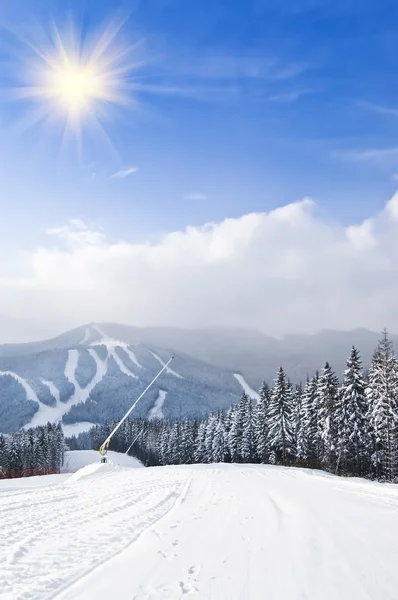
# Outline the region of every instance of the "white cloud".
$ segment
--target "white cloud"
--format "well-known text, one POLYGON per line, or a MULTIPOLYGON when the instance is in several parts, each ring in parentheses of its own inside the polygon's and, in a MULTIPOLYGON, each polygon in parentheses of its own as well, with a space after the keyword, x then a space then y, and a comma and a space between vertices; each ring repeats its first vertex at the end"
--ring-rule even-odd
POLYGON ((198 201, 203 201, 207 199, 207 196, 204 194, 200 192, 189 192, 191 193, 187 193, 184 197, 185 200, 198 201))
POLYGON ((124 178, 128 176, 137 172, 139 168, 135 167, 130 167, 128 168, 122 169, 116 172, 112 175, 111 174, 111 178, 124 178))
POLYGON ((389 147, 387 148, 377 148, 357 149, 339 150, 333 152, 333 155, 340 158, 357 161, 370 162, 380 165, 396 165, 398 161, 398 147, 389 147))
POLYGON ((156 242, 109 241, 102 231, 93 230, 78 219, 48 232, 58 242, 37 247, 26 259, 23 276, 0 280, 0 314, 51 323, 59 331, 85 322, 105 320, 137 324, 200 327, 214 324, 256 327, 271 334, 314 331, 324 328, 348 329, 364 326, 378 331, 385 325, 398 333, 398 314, 396 308, 398 293, 398 244, 398 193, 386 205, 385 209, 371 219, 346 227, 326 222, 318 215, 316 205, 310 198, 290 204, 268 213, 254 213, 169 233, 156 242))
POLYGON ((295 102, 305 95, 312 94, 315 92, 311 89, 299 89, 297 90, 293 90, 279 93, 268 97, 267 100, 271 102, 279 102, 286 103, 295 102))
POLYGON ((358 105, 368 110, 384 115, 389 116, 398 117, 398 109, 394 107, 388 107, 367 102, 359 102, 358 105))

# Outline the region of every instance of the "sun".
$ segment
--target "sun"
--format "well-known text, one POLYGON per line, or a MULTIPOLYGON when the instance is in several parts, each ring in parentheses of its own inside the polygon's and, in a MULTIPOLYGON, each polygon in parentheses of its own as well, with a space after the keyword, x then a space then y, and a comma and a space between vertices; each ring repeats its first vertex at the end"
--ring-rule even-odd
POLYGON ((66 112, 79 113, 90 108, 90 103, 104 97, 105 87, 104 77, 88 66, 83 64, 68 64, 53 70, 49 77, 48 92, 48 96, 53 98, 57 102, 64 108, 66 112))
POLYGON ((118 20, 108 25, 94 35, 83 34, 70 20, 67 27, 61 31, 54 22, 48 32, 36 32, 36 37, 23 40, 28 53, 18 77, 19 83, 15 90, 16 97, 28 103, 26 122, 28 126, 41 122, 53 125, 55 121, 63 123, 65 132, 80 138, 84 127, 95 127, 105 133, 104 122, 110 122, 111 106, 134 104, 132 81, 134 77, 134 73, 144 62, 137 57, 139 44, 135 43, 127 45, 120 40, 120 32, 125 22, 118 20))

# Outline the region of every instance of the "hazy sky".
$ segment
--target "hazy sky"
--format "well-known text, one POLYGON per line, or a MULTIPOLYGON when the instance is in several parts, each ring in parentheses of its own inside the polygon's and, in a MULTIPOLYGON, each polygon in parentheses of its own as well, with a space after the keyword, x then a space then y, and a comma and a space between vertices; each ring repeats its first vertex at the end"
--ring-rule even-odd
POLYGON ((84 1, 24 0, 0 5, 0 325, 0 342, 43 336, 93 320, 108 320, 143 325, 234 325, 255 327, 272 334, 325 328, 384 327, 397 331, 398 200, 394 195, 398 185, 398 7, 394 1, 312 0, 200 0, 84 1), (85 108, 79 131, 74 119, 65 129, 66 104, 71 92, 65 73, 65 61, 86 65, 90 55, 99 74, 88 92, 96 96, 85 108), (69 22, 74 23, 75 39, 71 41, 69 22), (126 19, 118 33, 113 23, 126 19), (55 72, 57 84, 48 83, 55 72))

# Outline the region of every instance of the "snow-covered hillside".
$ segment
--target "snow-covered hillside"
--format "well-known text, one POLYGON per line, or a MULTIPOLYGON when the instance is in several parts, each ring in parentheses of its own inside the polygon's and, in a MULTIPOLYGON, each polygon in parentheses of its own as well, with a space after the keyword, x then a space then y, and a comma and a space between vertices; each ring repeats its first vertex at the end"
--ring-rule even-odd
POLYGON ((276 600, 395 600, 397 596, 398 574, 396 567, 398 551, 398 487, 357 480, 342 479, 312 471, 252 465, 205 465, 133 469, 98 464, 70 476, 64 475, 0 482, 0 597, 5 600, 96 600, 103 597, 121 600, 181 599, 189 596, 206 600, 262 600, 267 597, 276 600))
MULTIPOLYGON (((70 473, 75 472, 84 467, 91 464, 100 462, 100 456, 98 451, 90 450, 81 450, 79 451, 66 451, 64 459, 64 464, 61 471, 70 473)), ((126 455, 126 454, 109 451, 107 454, 107 460, 114 465, 123 467, 136 468, 142 468, 143 466, 136 458, 126 455)))
MULTIPOLYGON (((38 353, 15 353, 5 358, 0 351, 0 432, 9 433, 21 428, 63 421, 66 436, 86 430, 93 424, 120 417, 147 386, 172 354, 171 350, 146 346, 141 344, 131 345, 120 339, 111 336, 99 325, 92 325, 76 333, 74 341, 70 336, 65 339, 71 346, 61 348, 58 341, 54 339, 54 349, 49 349, 46 341, 46 349, 38 353)), ((205 416, 213 410, 224 409, 237 402, 242 391, 248 387, 243 378, 181 354, 175 357, 172 367, 168 367, 156 383, 140 402, 135 412, 136 416, 158 418, 163 416, 168 418, 205 416)))

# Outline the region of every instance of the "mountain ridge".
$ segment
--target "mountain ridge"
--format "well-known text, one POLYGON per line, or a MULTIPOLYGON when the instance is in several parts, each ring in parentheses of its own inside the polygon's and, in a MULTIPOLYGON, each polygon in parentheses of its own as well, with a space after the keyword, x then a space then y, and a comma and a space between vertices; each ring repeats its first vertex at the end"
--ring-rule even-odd
MULTIPOLYGON (((283 366, 294 383, 302 380, 319 370, 328 359, 338 376, 342 375, 351 346, 357 345, 362 354, 364 368, 368 366, 380 334, 363 329, 344 331, 327 330, 306 336, 295 334, 279 339, 251 330, 236 328, 210 328, 197 330, 168 327, 141 328, 114 323, 91 323, 63 333, 52 339, 36 342, 0 346, 0 431, 9 432, 25 426, 60 420, 71 429, 116 418, 127 408, 157 373, 172 354, 176 356, 171 372, 162 374, 157 383, 144 397, 137 407, 136 416, 192 417, 205 415, 214 410, 221 410, 236 402, 243 390, 252 390, 253 398, 264 380, 271 384, 279 367, 283 366)), ((398 343, 398 336, 391 335, 392 342, 398 343)))

